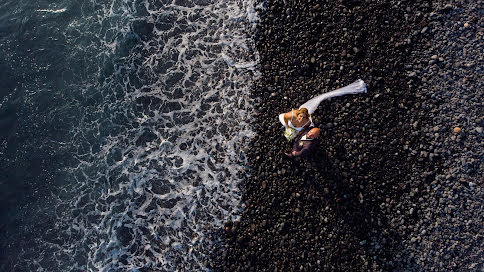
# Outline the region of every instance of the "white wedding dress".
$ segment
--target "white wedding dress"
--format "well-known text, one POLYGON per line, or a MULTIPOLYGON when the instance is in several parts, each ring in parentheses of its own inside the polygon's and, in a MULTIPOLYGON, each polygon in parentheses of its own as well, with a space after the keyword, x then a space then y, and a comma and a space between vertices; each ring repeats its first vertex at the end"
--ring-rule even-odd
POLYGON ((316 110, 319 105, 322 101, 330 98, 344 95, 349 94, 366 93, 367 89, 366 90, 366 85, 363 80, 360 79, 346 86, 317 96, 309 100, 299 107, 299 109, 303 108, 307 108, 309 114, 313 114, 316 110))
MULTIPOLYGON (((316 110, 322 101, 330 98, 344 95, 349 94, 366 93, 366 85, 363 80, 360 79, 346 86, 317 96, 309 100, 299 107, 299 109, 303 108, 307 109, 309 114, 313 114, 316 110)), ((279 114, 279 120, 285 128, 284 135, 288 141, 294 139, 299 131, 303 129, 305 125, 301 127, 294 127, 290 121, 288 122, 289 128, 286 124, 284 118, 284 114, 279 114)), ((309 117, 310 126, 314 126, 311 117, 309 117)))

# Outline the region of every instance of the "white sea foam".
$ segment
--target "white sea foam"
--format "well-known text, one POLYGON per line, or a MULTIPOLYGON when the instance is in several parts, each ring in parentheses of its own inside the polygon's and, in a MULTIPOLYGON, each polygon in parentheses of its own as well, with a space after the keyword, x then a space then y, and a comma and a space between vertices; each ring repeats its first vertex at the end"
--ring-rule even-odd
POLYGON ((39 12, 54 13, 61 13, 66 11, 66 9, 64 8, 55 10, 49 9, 38 9, 35 11, 39 12))
MULTIPOLYGON (((224 220, 235 220, 239 216, 241 194, 238 187, 245 169, 243 146, 247 146, 253 134, 250 126, 252 109, 250 95, 251 84, 257 76, 257 56, 251 35, 257 20, 252 1, 237 1, 215 0, 206 4, 177 6, 173 0, 168 3, 146 1, 138 6, 128 2, 114 1, 83 21, 71 21, 66 35, 84 56, 102 49, 94 58, 85 58, 89 64, 100 63, 92 72, 97 75, 84 85, 78 103, 85 111, 77 129, 72 132, 72 144, 77 150, 78 165, 65 171, 64 178, 69 181, 52 198, 58 203, 55 212, 58 218, 57 226, 52 231, 60 236, 55 242, 45 242, 60 270, 64 264, 67 270, 100 271, 136 271, 143 267, 166 271, 194 271, 207 270, 204 263, 209 230, 221 227, 224 220), (91 43, 81 43, 89 35, 93 36, 91 43), (140 15, 141 6, 147 8, 146 15, 140 15), (97 23, 90 26, 89 20, 97 23)), ((42 267, 42 260, 33 262, 34 267, 42 267)))

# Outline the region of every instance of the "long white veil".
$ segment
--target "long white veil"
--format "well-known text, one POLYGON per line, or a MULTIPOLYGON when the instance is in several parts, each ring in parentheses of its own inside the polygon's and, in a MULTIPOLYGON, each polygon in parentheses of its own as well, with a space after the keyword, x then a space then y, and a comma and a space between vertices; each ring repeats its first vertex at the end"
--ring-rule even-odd
POLYGON ((311 99, 303 104, 298 108, 307 108, 309 114, 314 113, 321 102, 329 98, 340 96, 348 94, 366 93, 366 85, 363 80, 360 79, 346 86, 317 96, 311 99))

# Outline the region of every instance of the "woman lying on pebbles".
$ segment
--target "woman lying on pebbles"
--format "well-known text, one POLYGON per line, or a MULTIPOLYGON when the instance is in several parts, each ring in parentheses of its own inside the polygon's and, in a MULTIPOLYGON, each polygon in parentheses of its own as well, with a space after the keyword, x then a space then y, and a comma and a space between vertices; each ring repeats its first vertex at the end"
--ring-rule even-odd
POLYGON ((291 140, 302 130, 309 127, 314 125, 312 121, 311 116, 306 108, 301 108, 299 109, 295 109, 289 112, 284 113, 279 115, 279 119, 282 124, 286 130, 284 134, 287 140, 291 140))
POLYGON ((316 110, 320 103, 325 100, 330 98, 349 94, 366 93, 366 85, 363 80, 360 79, 346 86, 333 91, 321 94, 311 99, 299 107, 299 109, 295 110, 279 115, 279 119, 282 124, 285 128, 284 137, 289 141, 295 138, 299 132, 305 128, 309 127, 314 126, 312 121, 311 116, 316 110))

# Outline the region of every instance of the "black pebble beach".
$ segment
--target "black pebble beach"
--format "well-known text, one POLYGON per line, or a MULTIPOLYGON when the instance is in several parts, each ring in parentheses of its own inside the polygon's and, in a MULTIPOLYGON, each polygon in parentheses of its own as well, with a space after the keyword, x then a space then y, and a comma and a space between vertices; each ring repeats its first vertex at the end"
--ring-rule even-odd
POLYGON ((354 0, 313 1, 274 0, 263 3, 264 8, 258 10, 260 20, 256 35, 261 75, 254 88, 255 110, 254 130, 257 134, 247 152, 250 171, 241 187, 244 203, 241 220, 230 223, 214 237, 217 241, 208 265, 216 271, 482 271, 484 266, 483 134, 484 121, 483 106, 483 44, 484 14, 482 1, 361 1, 354 0), (292 145, 285 141, 277 115, 295 108, 313 96, 350 84, 360 78, 367 83, 368 93, 340 97, 322 102, 315 114, 314 121, 322 130, 320 146, 309 158, 292 160, 283 157, 292 145))

